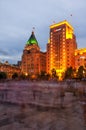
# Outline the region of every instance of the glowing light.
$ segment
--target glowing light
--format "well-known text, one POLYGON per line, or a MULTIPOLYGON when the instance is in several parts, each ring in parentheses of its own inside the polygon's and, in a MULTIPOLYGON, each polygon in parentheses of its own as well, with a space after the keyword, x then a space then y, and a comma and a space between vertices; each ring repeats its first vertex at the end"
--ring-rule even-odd
POLYGON ((50 43, 50 39, 48 39, 48 43, 50 43))
POLYGON ((29 75, 27 74, 29 73, 25 73, 25 76, 29 75))
POLYGON ((73 27, 65 20, 65 21, 60 22, 56 24, 50 26, 50 28, 54 28, 63 24, 65 24, 71 28, 73 31, 73 27))
POLYGON ((80 52, 80 54, 83 54, 83 52, 80 52))
POLYGON ((75 56, 79 54, 79 52, 82 56, 83 53, 86 53, 86 48, 82 48, 80 49, 76 49, 75 52, 75 56))
POLYGON ((72 29, 67 26, 66 29, 66 39, 72 39, 73 37, 73 29, 72 29))
POLYGON ((84 59, 85 59, 85 56, 82 56, 79 58, 84 59))

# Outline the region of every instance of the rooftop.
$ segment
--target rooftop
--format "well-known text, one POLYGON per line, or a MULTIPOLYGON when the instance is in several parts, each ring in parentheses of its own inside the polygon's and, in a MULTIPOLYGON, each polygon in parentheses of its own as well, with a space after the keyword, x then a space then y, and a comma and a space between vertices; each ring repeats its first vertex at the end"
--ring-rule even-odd
POLYGON ((73 31, 73 29, 72 25, 68 23, 69 22, 65 20, 63 21, 62 21, 58 23, 55 23, 49 27, 52 28, 63 25, 64 24, 65 24, 71 28, 73 31))
POLYGON ((33 45, 34 44, 38 45, 38 43, 35 36, 34 32, 32 30, 32 33, 26 44, 29 45, 33 45))

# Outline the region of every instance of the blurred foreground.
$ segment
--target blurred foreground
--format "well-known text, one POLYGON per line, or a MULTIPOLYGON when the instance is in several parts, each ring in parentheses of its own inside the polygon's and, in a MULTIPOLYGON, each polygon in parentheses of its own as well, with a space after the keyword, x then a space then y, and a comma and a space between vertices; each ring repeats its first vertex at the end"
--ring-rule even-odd
POLYGON ((8 129, 15 130, 76 130, 74 129, 81 130, 86 130, 86 96, 84 92, 85 92, 86 83, 66 82, 57 83, 53 82, 34 82, 26 81, 16 82, 12 82, 4 83, 0 83, 0 99, 1 103, 0 104, 0 130, 10 130, 8 129), (63 87, 65 96, 61 97, 60 93, 63 87))

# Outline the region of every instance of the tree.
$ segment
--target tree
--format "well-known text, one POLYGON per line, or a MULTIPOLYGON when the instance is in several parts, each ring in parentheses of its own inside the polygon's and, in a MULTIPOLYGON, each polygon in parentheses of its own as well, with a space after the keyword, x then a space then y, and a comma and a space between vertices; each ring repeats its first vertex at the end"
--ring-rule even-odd
POLYGON ((18 78, 18 73, 15 72, 12 76, 12 79, 14 79, 18 78))
POLYGON ((50 73, 46 74, 46 79, 49 80, 50 78, 50 74, 48 74, 50 73))
POLYGON ((54 68, 51 70, 52 74, 52 78, 55 78, 56 76, 56 70, 54 68))
POLYGON ((19 78, 24 80, 25 78, 26 80, 26 75, 22 73, 19 77, 19 78))
POLYGON ((78 68, 77 77, 81 79, 82 78, 84 77, 84 72, 85 70, 83 66, 81 66, 78 68))
POLYGON ((7 73, 5 72, 0 72, 0 79, 6 79, 7 77, 7 73))
POLYGON ((67 69, 65 73, 65 78, 73 78, 73 73, 74 71, 72 67, 71 67, 67 68, 67 69))

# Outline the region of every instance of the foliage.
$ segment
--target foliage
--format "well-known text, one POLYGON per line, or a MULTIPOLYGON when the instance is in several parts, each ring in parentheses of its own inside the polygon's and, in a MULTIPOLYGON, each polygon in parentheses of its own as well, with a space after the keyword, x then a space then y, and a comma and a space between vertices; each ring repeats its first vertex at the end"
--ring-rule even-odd
POLYGON ((5 72, 0 72, 0 79, 6 79, 7 77, 7 73, 5 72))
POLYGON ((56 76, 56 70, 54 68, 51 70, 52 74, 52 78, 55 78, 56 76))
POLYGON ((26 75, 22 74, 20 75, 20 79, 26 79, 26 75))
POLYGON ((74 76, 74 69, 71 67, 67 68, 67 69, 65 73, 65 78, 73 78, 74 76))
POLYGON ((78 68, 77 77, 77 78, 81 78, 80 79, 84 77, 84 72, 85 70, 83 66, 81 66, 78 68))
POLYGON ((14 79, 18 78, 18 73, 15 72, 12 76, 12 79, 14 79))

